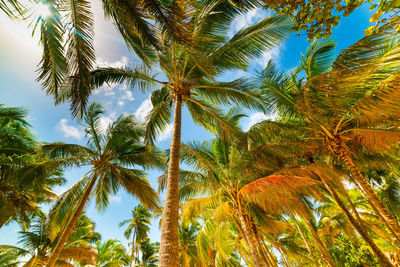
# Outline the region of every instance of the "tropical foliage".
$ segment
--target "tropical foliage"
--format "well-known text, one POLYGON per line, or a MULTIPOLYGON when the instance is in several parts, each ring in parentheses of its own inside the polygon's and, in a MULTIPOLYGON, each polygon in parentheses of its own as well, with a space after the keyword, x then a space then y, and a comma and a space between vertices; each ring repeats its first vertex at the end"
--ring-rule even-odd
MULTIPOLYGON (((288 71, 281 70, 272 60, 257 73, 250 68, 252 61, 283 42, 292 30, 307 30, 310 37, 330 35, 332 27, 339 23, 340 13, 349 14, 362 5, 364 1, 270 1, 266 0, 138 1, 102 1, 105 18, 112 21, 131 52, 137 54, 143 65, 119 67, 95 67, 93 16, 89 2, 85 0, 51 1, 45 3, 52 13, 50 17, 40 17, 32 24, 40 34, 40 43, 44 49, 38 72, 38 80, 57 103, 69 101, 72 116, 77 117, 85 135, 86 144, 46 143, 35 137, 25 109, 0 105, 0 228, 12 222, 21 226, 18 245, 0 245, 0 266, 135 266, 139 267, 274 266, 398 266, 400 262, 400 171, 399 167, 400 115, 400 55, 398 3, 390 0, 373 3, 372 8, 378 9, 371 18, 375 25, 367 29, 365 37, 337 54, 334 43, 327 39, 312 39, 298 65, 288 71), (123 114, 105 126, 105 111, 100 103, 90 102, 91 95, 103 85, 123 84, 143 92, 150 91, 151 110, 141 123, 133 115, 123 114), (125 208, 126 213, 120 227, 127 240, 103 239, 95 230, 95 224, 84 213, 91 201, 100 212, 109 206, 111 199, 121 188, 138 199, 139 205, 125 208), (184 111, 200 126, 212 134, 208 140, 181 140, 182 131, 187 131, 182 119, 184 111), (257 8, 274 9, 278 14, 269 14, 236 32, 231 26, 244 14, 257 8), (85 175, 77 177, 72 186, 58 196, 54 187, 65 182, 63 170, 78 167, 85 175), (171 147, 164 151, 155 145, 161 132, 172 127, 171 147), (244 128, 242 122, 249 112, 258 112, 269 118, 244 128), (152 224, 160 213, 161 243, 152 241, 152 224), (162 173, 158 178, 158 192, 152 188, 146 172, 154 168, 162 173), (229 73, 238 70, 250 72, 241 78, 231 79, 229 73)), ((0 10, 12 18, 23 17, 27 9, 17 1, 0 1, 0 10)))

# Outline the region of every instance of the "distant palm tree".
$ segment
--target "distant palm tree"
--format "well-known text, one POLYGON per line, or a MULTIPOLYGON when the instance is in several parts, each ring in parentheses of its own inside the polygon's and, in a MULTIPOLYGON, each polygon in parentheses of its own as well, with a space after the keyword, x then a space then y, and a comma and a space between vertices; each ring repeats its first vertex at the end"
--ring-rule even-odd
POLYGON ((151 243, 150 239, 148 238, 144 240, 142 240, 139 244, 139 249, 141 253, 141 257, 137 257, 137 264, 134 266, 141 267, 157 267, 158 265, 158 259, 159 245, 161 245, 157 242, 155 243, 151 243))
MULTIPOLYGON (((23 246, 19 247, 6 245, 0 245, 0 255, 4 255, 13 256, 15 264, 22 263, 24 258, 29 257, 27 261, 22 266, 28 267, 43 266, 46 262, 57 242, 51 241, 51 240, 47 231, 46 217, 39 217, 29 231, 20 232, 20 238, 19 243, 23 246)), ((83 260, 89 264, 95 264, 95 258, 97 255, 91 243, 92 243, 99 238, 98 233, 94 232, 94 223, 85 216, 83 215, 79 217, 76 228, 73 231, 70 237, 61 251, 60 255, 56 263, 58 266, 71 265, 69 262, 73 261, 77 263, 83 260)), ((0 257, 0 266, 9 266, 10 262, 6 262, 7 259, 0 257)))
MULTIPOLYGON (((97 257, 94 266, 98 267, 121 266, 126 266, 129 262, 129 258, 126 252, 125 248, 121 243, 121 242, 115 239, 109 239, 104 242, 100 241, 100 240, 96 242, 97 257)), ((87 266, 93 266, 92 264, 87 266)))
POLYGON ((120 116, 105 130, 100 128, 100 119, 104 111, 98 103, 91 103, 84 115, 85 132, 88 139, 87 146, 74 144, 56 143, 44 145, 42 149, 52 158, 60 158, 72 165, 83 166, 90 166, 90 171, 69 190, 61 196, 50 213, 51 220, 55 226, 63 227, 63 232, 46 266, 53 267, 77 220, 94 192, 98 210, 105 209, 109 203, 110 194, 115 194, 121 186, 134 196, 138 197, 140 201, 150 209, 156 209, 158 201, 158 195, 151 187, 143 171, 131 168, 140 166, 144 168, 163 167, 164 163, 161 153, 151 146, 143 144, 144 128, 136 123, 132 116, 120 116))
POLYGON ((124 232, 125 237, 128 239, 132 236, 132 246, 130 263, 130 267, 132 267, 134 260, 137 256, 135 256, 136 244, 140 244, 144 240, 147 238, 150 229, 151 219, 151 213, 146 207, 141 204, 137 205, 132 211, 132 215, 131 219, 128 219, 121 222, 119 226, 121 227, 127 224, 129 224, 124 232))

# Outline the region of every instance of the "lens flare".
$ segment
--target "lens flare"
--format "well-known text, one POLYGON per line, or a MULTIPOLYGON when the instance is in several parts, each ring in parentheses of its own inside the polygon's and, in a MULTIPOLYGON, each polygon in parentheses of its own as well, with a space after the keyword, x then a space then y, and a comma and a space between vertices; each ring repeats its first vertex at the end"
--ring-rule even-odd
POLYGON ((48 5, 46 5, 44 4, 40 2, 35 5, 35 10, 38 15, 43 18, 46 18, 51 16, 51 12, 48 5))

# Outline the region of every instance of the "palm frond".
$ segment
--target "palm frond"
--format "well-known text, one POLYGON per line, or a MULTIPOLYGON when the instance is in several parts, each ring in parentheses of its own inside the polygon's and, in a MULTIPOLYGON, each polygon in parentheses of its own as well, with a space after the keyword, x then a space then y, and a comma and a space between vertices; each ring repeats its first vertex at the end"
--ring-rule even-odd
POLYGON ((56 19, 61 16, 56 7, 56 3, 53 1, 48 1, 49 9, 53 16, 45 19, 39 17, 41 23, 40 28, 41 33, 40 42, 43 48, 42 58, 39 67, 39 75, 37 80, 41 81, 43 89, 45 89, 47 93, 54 96, 57 98, 59 90, 67 75, 67 68, 66 59, 64 54, 63 37, 65 30, 60 20, 56 19))
POLYGON ((94 248, 90 246, 84 247, 80 246, 82 247, 69 247, 63 248, 58 259, 65 260, 84 261, 88 264, 95 264, 96 260, 97 254, 93 249, 94 248))
POLYGON ((400 132, 396 129, 377 129, 369 128, 365 129, 359 128, 353 128, 346 131, 346 135, 351 136, 354 143, 366 148, 370 151, 373 152, 386 151, 391 150, 392 146, 396 144, 400 141, 400 132))
POLYGON ((82 196, 85 189, 93 177, 85 176, 77 182, 69 189, 61 195, 50 211, 48 220, 47 231, 51 240, 54 240, 60 232, 63 226, 74 211, 77 204, 82 196))
POLYGON ((300 68, 304 70, 306 74, 307 79, 311 79, 313 77, 323 73, 331 70, 332 63, 334 60, 334 50, 336 46, 331 40, 321 40, 315 39, 308 47, 305 55, 302 55, 302 59, 300 64, 300 68))
POLYGON ((261 206, 265 210, 285 213, 289 214, 299 212, 301 213, 305 211, 303 204, 301 205, 303 196, 313 196, 315 193, 315 187, 319 185, 318 181, 312 179, 301 177, 279 175, 281 176, 271 176, 259 179, 246 185, 240 189, 239 194, 240 196, 249 201, 261 206))
POLYGON ((172 111, 171 102, 172 101, 169 89, 165 87, 163 87, 158 90, 154 91, 151 95, 151 101, 153 108, 149 113, 146 118, 146 134, 145 139, 147 143, 154 143, 156 138, 159 133, 163 132, 166 128, 171 122, 172 111))
POLYGON ((286 38, 291 26, 290 22, 286 17, 279 15, 272 15, 253 25, 241 30, 236 34, 222 46, 213 52, 210 56, 215 65, 223 69, 244 69, 248 66, 248 62, 259 57, 262 53, 278 44, 286 38))
POLYGON ((94 44, 94 26, 93 15, 91 11, 91 5, 89 1, 85 0, 69 0, 68 7, 69 14, 67 15, 72 29, 69 32, 67 39, 67 45, 68 47, 66 56, 67 60, 67 66, 69 74, 74 77, 70 91, 70 97, 71 109, 73 116, 81 117, 83 114, 87 104, 87 100, 92 90, 91 85, 91 72, 94 66, 95 59, 94 44))
POLYGON ((248 108, 253 108, 258 110, 265 111, 265 104, 262 99, 253 83, 247 79, 243 78, 241 78, 228 82, 212 82, 204 81, 204 83, 199 83, 193 93, 199 96, 203 99, 207 99, 209 102, 214 103, 220 105, 235 105, 242 106, 248 108))
POLYGON ((154 210, 158 208, 159 197, 150 184, 142 171, 124 168, 119 166, 113 165, 111 170, 112 174, 125 189, 130 193, 138 198, 145 206, 151 210, 154 210))

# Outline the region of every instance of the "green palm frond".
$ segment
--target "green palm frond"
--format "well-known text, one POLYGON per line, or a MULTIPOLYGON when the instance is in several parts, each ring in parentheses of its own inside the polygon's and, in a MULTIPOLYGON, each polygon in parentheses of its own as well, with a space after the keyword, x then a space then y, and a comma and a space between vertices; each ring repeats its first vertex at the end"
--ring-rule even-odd
POLYGON ((7 124, 12 121, 21 123, 22 124, 26 126, 29 126, 29 124, 26 119, 27 119, 27 111, 25 108, 19 107, 6 107, 5 108, 3 104, 0 104, 0 121, 1 119, 0 125, 4 125, 7 124))
POLYGON ((172 100, 170 96, 170 92, 167 87, 163 87, 158 90, 154 91, 151 95, 151 101, 153 108, 149 113, 146 118, 146 136, 145 138, 147 143, 153 143, 159 133, 163 132, 170 123, 171 122, 172 110, 171 103, 172 105, 172 100))
POLYGON ((49 219, 47 227, 47 231, 50 237, 53 241, 57 236, 57 235, 68 220, 68 219, 72 214, 84 191, 90 181, 90 176, 85 176, 77 182, 69 189, 61 195, 54 205, 49 213, 49 219))
POLYGON ((210 57, 215 65, 227 69, 233 69, 231 68, 243 69, 247 67, 249 60, 256 59, 265 51, 269 48, 271 48, 279 43, 286 38, 291 26, 290 23, 286 17, 279 15, 272 15, 253 25, 241 30, 237 33, 227 42, 222 46, 211 53, 210 57))
POLYGON ((92 83, 95 88, 99 88, 105 84, 122 83, 126 83, 132 88, 138 87, 141 91, 145 91, 153 87, 155 83, 156 79, 156 74, 152 74, 148 68, 143 66, 137 66, 132 69, 127 67, 121 68, 99 68, 92 71, 92 83))
POLYGON ((105 15, 108 19, 112 19, 123 37, 126 41, 128 45, 133 41, 137 40, 137 36, 140 36, 141 40, 144 44, 153 46, 160 49, 160 44, 157 38, 156 34, 156 30, 149 20, 150 18, 149 14, 144 10, 142 5, 144 3, 140 1, 132 2, 123 2, 114 0, 112 1, 102 1, 105 15))
POLYGON ((206 102, 199 98, 192 97, 186 100, 185 104, 195 123, 202 126, 209 131, 215 131, 212 133, 222 132, 228 136, 239 134, 241 130, 236 123, 226 119, 222 109, 214 106, 206 102))
POLYGON ((91 70, 93 69, 95 60, 94 43, 94 26, 93 15, 91 11, 91 5, 89 1, 85 0, 69 0, 67 9, 70 13, 66 16, 71 20, 69 22, 72 28, 69 32, 67 39, 67 47, 68 47, 66 55, 67 62, 68 74, 74 77, 74 79, 71 85, 70 94, 71 109, 73 116, 81 117, 82 116, 87 103, 88 96, 91 92, 91 70))
POLYGON ((254 79, 254 83, 257 84, 263 96, 263 100, 264 100, 269 110, 274 110, 279 112, 279 114, 284 114, 288 117, 295 117, 295 112, 296 94, 301 86, 300 86, 296 76, 294 73, 284 73, 277 70, 276 66, 273 61, 269 61, 265 69, 258 73, 254 79))
POLYGON ((335 55, 334 50, 336 46, 331 40, 319 40, 315 39, 307 48, 306 54, 302 56, 302 60, 299 67, 305 71, 307 79, 311 79, 313 77, 323 73, 331 70, 335 55))
POLYGON ((53 16, 46 18, 39 18, 41 35, 40 40, 43 50, 42 58, 39 67, 39 75, 37 80, 41 81, 43 89, 46 89, 47 94, 53 95, 57 97, 59 93, 59 90, 67 74, 67 69, 66 58, 64 54, 63 39, 65 29, 60 20, 56 19, 61 16, 56 7, 56 3, 53 1, 48 1, 49 9, 53 16))
POLYGON ((212 103, 220 105, 235 105, 242 106, 248 108, 253 108, 258 110, 265 111, 265 103, 262 101, 260 96, 254 85, 249 80, 244 78, 240 78, 229 82, 212 82, 204 81, 204 84, 200 83, 196 87, 196 89, 192 92, 197 95, 203 99, 206 99, 212 103))
POLYGON ((142 203, 149 209, 154 210, 158 207, 158 201, 159 201, 157 193, 154 190, 149 183, 143 171, 137 170, 124 168, 119 166, 113 165, 111 169, 111 173, 126 190, 133 195, 137 197, 140 201, 142 203))

